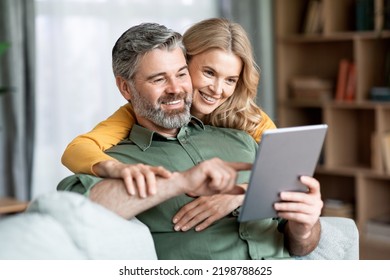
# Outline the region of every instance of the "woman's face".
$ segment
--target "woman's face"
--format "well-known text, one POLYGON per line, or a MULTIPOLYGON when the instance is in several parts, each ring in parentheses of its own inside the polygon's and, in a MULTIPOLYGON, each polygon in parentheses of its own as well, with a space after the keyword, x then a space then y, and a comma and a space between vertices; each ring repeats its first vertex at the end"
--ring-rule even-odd
POLYGON ((232 95, 236 87, 243 65, 242 60, 235 54, 218 49, 211 49, 200 54, 193 56, 189 64, 189 70, 194 90, 193 101, 191 109, 191 113, 195 116, 201 119, 212 112, 228 98, 232 95))

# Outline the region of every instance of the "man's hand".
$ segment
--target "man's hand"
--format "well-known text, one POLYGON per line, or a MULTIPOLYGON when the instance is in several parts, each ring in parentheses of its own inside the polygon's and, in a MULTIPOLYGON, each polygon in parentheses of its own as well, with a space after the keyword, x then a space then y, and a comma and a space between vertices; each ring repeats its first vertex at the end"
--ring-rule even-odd
POLYGON ((274 203, 274 207, 280 217, 288 220, 288 237, 290 245, 289 246, 293 252, 289 252, 298 255, 306 254, 313 250, 319 241, 320 229, 319 219, 323 205, 321 197, 319 181, 311 177, 303 176, 300 179, 302 183, 308 187, 308 192, 282 192, 280 196, 281 202, 274 203))
POLYGON ((138 194, 140 198, 144 198, 150 195, 155 195, 157 188, 156 177, 168 178, 171 176, 171 172, 160 166, 152 166, 141 164, 126 164, 113 160, 109 160, 98 163, 93 166, 93 170, 95 174, 101 177, 108 178, 112 178, 123 179, 127 191, 130 195, 134 195, 138 194))
POLYGON ((251 169, 252 165, 251 163, 235 162, 226 162, 218 158, 214 158, 209 160, 204 161, 188 170, 181 173, 182 177, 182 187, 185 193, 191 196, 196 197, 204 195, 211 195, 220 193, 231 194, 242 194, 246 191, 241 187, 236 185, 237 173, 239 171, 251 169))

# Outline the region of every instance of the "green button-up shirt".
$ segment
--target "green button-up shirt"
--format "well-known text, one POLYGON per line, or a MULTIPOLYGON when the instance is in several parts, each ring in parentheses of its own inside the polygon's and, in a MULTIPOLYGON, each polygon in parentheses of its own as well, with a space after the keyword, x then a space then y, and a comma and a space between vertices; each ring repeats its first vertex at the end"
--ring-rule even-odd
MULTIPOLYGON (((229 215, 217 221, 206 229, 200 232, 192 230, 185 232, 176 232, 173 228, 172 218, 183 206, 194 199, 185 195, 180 195, 164 202, 138 215, 137 218, 148 226, 152 234, 159 259, 261 259, 290 258, 284 246, 283 234, 278 231, 278 219, 266 219, 258 221, 239 223, 235 217, 229 215)), ((194 117, 188 126, 181 128, 176 138, 167 138, 157 133, 137 125, 132 128, 129 138, 121 142, 116 146, 106 151, 109 155, 125 163, 143 163, 151 165, 160 165, 172 171, 181 171, 186 170, 203 161, 214 157, 218 157, 226 161, 232 161, 253 162, 256 154, 257 144, 248 134, 238 130, 206 126, 194 117)), ((101 179, 90 175, 77 174, 64 179, 56 189, 73 191, 88 195, 91 188, 101 179)), ((238 183, 248 183, 250 171, 241 171, 238 177, 238 183)))

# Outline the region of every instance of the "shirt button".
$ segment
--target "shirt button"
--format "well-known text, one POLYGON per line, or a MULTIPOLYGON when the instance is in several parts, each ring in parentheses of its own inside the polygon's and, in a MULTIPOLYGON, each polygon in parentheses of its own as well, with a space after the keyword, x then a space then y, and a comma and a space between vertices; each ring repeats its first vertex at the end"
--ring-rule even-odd
POLYGON ((248 238, 248 234, 245 232, 240 232, 240 237, 244 239, 248 238))

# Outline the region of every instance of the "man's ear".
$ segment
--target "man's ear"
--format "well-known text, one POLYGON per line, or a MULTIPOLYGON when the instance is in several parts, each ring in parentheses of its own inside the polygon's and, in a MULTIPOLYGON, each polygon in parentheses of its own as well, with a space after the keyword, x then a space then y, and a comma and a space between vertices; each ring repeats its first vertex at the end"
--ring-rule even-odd
POLYGON ((123 97, 127 100, 130 100, 131 98, 131 91, 127 81, 126 80, 119 76, 117 76, 116 79, 116 84, 123 97))

